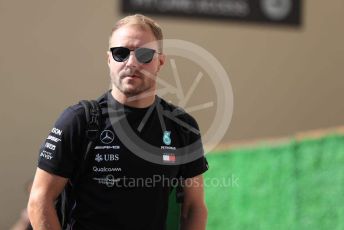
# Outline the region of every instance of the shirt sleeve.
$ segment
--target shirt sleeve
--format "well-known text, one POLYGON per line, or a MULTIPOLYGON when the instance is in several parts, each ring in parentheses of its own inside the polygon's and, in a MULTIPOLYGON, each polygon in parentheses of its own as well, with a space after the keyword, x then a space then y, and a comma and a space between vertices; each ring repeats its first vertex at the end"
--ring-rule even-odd
POLYGON ((39 153, 38 166, 41 169, 53 174, 61 176, 67 178, 71 178, 77 162, 77 157, 80 151, 81 142, 82 138, 81 127, 81 123, 76 111, 69 107, 62 113, 51 130, 48 136, 44 142, 41 146, 39 153))
POLYGON ((186 155, 191 161, 187 163, 181 165, 179 173, 179 176, 184 179, 191 178, 199 175, 203 173, 209 169, 208 163, 204 155, 204 150, 203 146, 199 127, 195 119, 189 115, 188 115, 185 121, 192 127, 194 131, 190 131, 190 130, 186 133, 187 151, 186 155), (198 133, 193 132, 198 130, 198 133))

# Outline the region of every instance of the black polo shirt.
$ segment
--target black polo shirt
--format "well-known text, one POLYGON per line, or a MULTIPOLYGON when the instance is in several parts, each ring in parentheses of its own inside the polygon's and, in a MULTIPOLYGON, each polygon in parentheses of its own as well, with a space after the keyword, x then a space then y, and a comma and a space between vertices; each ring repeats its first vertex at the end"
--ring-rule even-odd
MULTIPOLYGON (((165 229, 168 206, 168 199, 171 187, 177 184, 180 178, 190 178, 201 174, 209 168, 205 159, 200 136, 197 132, 199 129, 196 121, 190 116, 157 96, 154 104, 147 108, 134 108, 122 105, 112 97, 111 92, 106 92, 98 101, 102 109, 102 116, 103 120, 100 136, 92 150, 87 165, 86 172, 78 182, 78 188, 76 202, 72 214, 72 221, 73 229, 105 230, 110 229, 160 230, 165 229), (185 155, 188 150, 187 146, 191 146, 192 156, 185 155), (176 123, 168 114, 173 115, 178 118, 176 123), (161 111, 168 112, 166 117, 161 111), (184 154, 178 151, 183 148, 184 154), (185 131, 190 127, 191 131, 185 131)), ((71 179, 72 184, 82 158, 84 147, 86 143, 85 133, 86 125, 84 109, 79 103, 66 109, 61 115, 40 149, 38 167, 50 173, 71 179)))

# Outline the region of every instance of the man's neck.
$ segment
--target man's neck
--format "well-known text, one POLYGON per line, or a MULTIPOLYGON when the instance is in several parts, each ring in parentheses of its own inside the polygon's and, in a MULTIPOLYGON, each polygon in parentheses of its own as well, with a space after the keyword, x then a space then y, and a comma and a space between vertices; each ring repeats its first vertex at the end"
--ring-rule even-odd
POLYGON ((154 103, 155 99, 156 91, 154 90, 149 91, 141 93, 141 94, 133 96, 128 96, 124 94, 116 89, 112 89, 111 93, 115 100, 124 105, 136 108, 146 108, 150 106, 154 103))

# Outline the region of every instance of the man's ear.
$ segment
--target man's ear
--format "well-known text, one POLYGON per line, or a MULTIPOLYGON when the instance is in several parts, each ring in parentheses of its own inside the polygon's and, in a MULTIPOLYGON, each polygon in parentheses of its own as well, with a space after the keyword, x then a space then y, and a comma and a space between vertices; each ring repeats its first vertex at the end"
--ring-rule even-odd
POLYGON ((110 51, 105 52, 107 53, 107 63, 109 67, 110 67, 110 66, 112 55, 110 51))
POLYGON ((160 71, 160 70, 163 66, 165 64, 166 56, 163 54, 159 54, 159 62, 158 71, 160 71))

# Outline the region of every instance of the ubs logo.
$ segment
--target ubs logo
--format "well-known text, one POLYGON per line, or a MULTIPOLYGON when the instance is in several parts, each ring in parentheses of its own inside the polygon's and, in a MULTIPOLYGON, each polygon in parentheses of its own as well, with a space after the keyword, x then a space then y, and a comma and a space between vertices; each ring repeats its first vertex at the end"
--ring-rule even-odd
POLYGON ((113 142, 114 138, 114 133, 112 131, 108 130, 103 130, 100 136, 100 138, 101 142, 105 144, 109 144, 113 142))
POLYGON ((119 159, 119 154, 108 154, 100 155, 102 154, 97 154, 95 158, 95 161, 99 162, 106 161, 118 161, 119 159))

